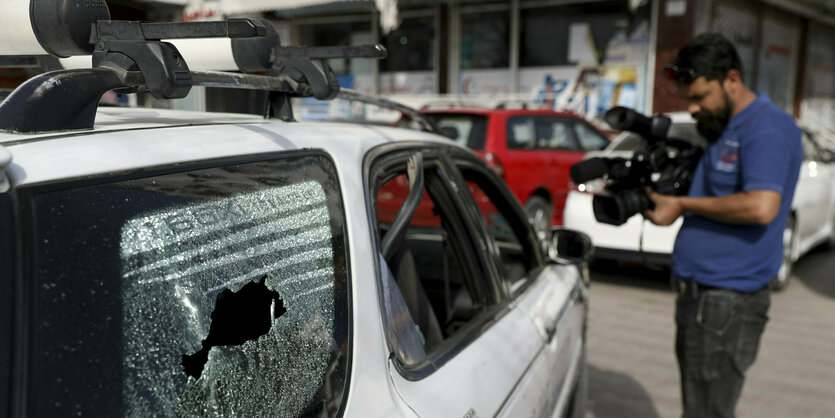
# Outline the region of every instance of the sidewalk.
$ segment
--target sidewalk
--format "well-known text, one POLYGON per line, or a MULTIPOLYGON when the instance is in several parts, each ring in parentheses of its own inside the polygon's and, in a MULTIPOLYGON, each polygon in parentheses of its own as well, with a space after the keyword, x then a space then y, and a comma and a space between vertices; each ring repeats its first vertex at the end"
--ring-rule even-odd
MULTIPOLYGON (((592 271, 591 303, 589 333, 589 417, 603 418, 612 417, 678 417, 681 413, 677 364, 674 355, 674 294, 669 290, 665 271, 655 271, 634 267, 606 271, 592 271)), ((835 417, 835 278, 835 253, 818 250, 811 253, 795 266, 795 277, 785 292, 773 295, 770 317, 757 361, 749 372, 737 412, 737 417, 835 417)))

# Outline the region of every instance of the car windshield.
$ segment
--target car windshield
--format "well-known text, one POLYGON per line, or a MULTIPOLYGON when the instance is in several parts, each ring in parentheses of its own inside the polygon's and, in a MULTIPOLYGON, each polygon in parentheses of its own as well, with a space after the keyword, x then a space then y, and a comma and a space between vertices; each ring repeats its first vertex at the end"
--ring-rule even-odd
MULTIPOLYGON (((698 145, 702 145, 706 142, 698 132, 694 123, 679 123, 677 124, 672 124, 668 133, 668 138, 673 138, 682 139, 698 145)), ((646 149, 647 142, 643 137, 636 133, 632 132, 624 132, 618 140, 614 141, 610 149, 614 151, 634 151, 646 149)))
POLYGON ((339 409, 347 371, 348 335, 348 294, 343 212, 339 188, 330 160, 317 155, 226 166, 60 190, 33 191, 31 202, 35 235, 33 281, 35 316, 33 360, 35 396, 50 402, 36 402, 35 416, 106 415, 151 416, 266 416, 331 415, 339 409))
POLYGON ((483 115, 474 114, 452 113, 448 114, 436 113, 428 115, 435 123, 443 135, 450 138, 459 144, 474 150, 483 150, 485 145, 488 117, 483 115))

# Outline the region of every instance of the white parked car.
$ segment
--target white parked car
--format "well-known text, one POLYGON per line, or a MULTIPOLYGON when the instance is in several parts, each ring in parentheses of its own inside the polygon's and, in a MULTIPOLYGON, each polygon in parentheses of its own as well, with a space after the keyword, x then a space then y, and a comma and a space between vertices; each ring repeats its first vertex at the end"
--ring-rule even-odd
POLYGON ((270 90, 274 113, 282 119, 291 119, 290 96, 337 95, 338 85, 328 66, 294 49, 295 71, 266 76, 189 73, 172 45, 141 39, 114 57, 105 49, 102 67, 46 73, 22 84, 0 106, 0 416, 425 416, 583 416, 585 401, 585 333, 589 291, 580 264, 587 260, 592 244, 583 234, 557 228, 544 246, 508 187, 473 152, 433 133, 352 123, 296 122, 256 116, 128 108, 95 108, 102 92, 147 90, 176 100, 201 79, 213 86, 270 90), (173 57, 176 71, 145 73, 161 57, 173 57), (158 53, 131 55, 147 46, 158 53))
MULTIPOLYGON (((796 260, 815 246, 835 240, 835 166, 823 159, 820 149, 809 132, 804 130, 802 135, 804 158, 792 206, 792 213, 784 235, 786 246, 782 268, 772 283, 774 289, 784 288, 791 276, 791 269, 796 260)), ((639 214, 631 217, 623 225, 613 226, 596 221, 592 208, 593 193, 602 187, 599 182, 591 181, 569 192, 565 212, 565 226, 586 233, 591 237, 595 250, 595 257, 600 260, 614 260, 634 262, 651 265, 668 266, 676 235, 682 223, 681 218, 668 228, 654 225, 639 214)), ((588 153, 586 158, 599 157, 617 157, 630 158, 636 150, 644 150, 647 142, 636 133, 622 132, 604 151, 588 153)), ((704 143, 695 128, 695 122, 690 115, 684 112, 669 113, 673 123, 668 137, 684 139, 696 143, 704 143)))

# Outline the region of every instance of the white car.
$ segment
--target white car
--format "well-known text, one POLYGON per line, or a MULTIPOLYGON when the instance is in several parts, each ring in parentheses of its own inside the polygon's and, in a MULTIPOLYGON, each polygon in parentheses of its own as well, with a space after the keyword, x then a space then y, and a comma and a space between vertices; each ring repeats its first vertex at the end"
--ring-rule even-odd
MULTIPOLYGON (((784 234, 786 248, 782 267, 772 284, 773 289, 781 289, 786 286, 791 276, 792 265, 801 256, 817 245, 835 240, 835 166, 825 161, 818 146, 805 129, 802 134, 804 158, 792 206, 792 212, 784 234)), ((626 261, 652 265, 669 266, 676 235, 682 223, 681 218, 668 228, 654 225, 639 214, 633 216, 619 227, 599 222, 595 218, 592 207, 593 193, 601 189, 600 182, 590 181, 569 192, 565 210, 565 226, 588 234, 592 238, 596 259, 626 261)), ((630 158, 636 150, 646 149, 646 141, 635 133, 623 132, 617 136, 611 145, 601 152, 589 152, 586 158, 599 157, 617 157, 630 158)), ((703 144, 692 117, 683 111, 669 114, 673 122, 669 136, 703 144)))
POLYGON ((209 85, 270 90, 275 113, 285 120, 291 115, 289 96, 336 95, 331 68, 293 49, 298 71, 271 76, 144 72, 160 57, 178 57, 173 46, 151 39, 123 48, 124 53, 93 69, 63 70, 30 78, 0 105, 0 416, 425 416, 584 416, 586 388, 585 343, 588 291, 581 265, 592 248, 586 236, 558 228, 543 246, 510 189, 471 151, 432 133, 352 123, 295 122, 257 116, 149 109, 96 107, 102 91, 146 89, 164 96, 179 96, 201 77, 211 77, 209 85), (131 54, 148 46, 159 54, 131 54))

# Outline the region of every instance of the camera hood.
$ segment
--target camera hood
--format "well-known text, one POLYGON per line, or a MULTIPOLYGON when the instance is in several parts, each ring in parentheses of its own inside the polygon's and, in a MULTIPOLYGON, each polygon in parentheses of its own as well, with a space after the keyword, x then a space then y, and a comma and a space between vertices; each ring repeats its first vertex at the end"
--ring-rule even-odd
POLYGON ((605 114, 603 119, 612 127, 619 130, 625 130, 634 132, 650 140, 657 141, 661 141, 666 139, 672 122, 669 117, 662 115, 656 115, 651 118, 641 114, 635 110, 620 106, 609 109, 605 114))

